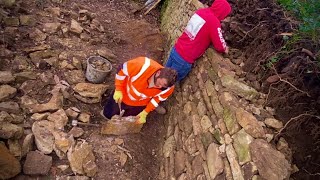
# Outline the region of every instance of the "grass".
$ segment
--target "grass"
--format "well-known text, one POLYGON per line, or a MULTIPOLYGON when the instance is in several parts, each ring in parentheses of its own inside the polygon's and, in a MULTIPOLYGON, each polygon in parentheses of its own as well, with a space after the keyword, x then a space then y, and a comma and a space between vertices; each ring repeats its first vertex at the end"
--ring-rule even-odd
MULTIPOLYGON (((264 67, 265 68, 270 69, 271 67, 282 59, 284 55, 291 51, 295 48, 296 44, 305 39, 311 39, 312 43, 316 45, 320 44, 320 0, 277 0, 278 3, 287 11, 300 22, 299 29, 290 37, 286 36, 282 36, 285 43, 283 47, 271 57, 268 60, 264 67)), ((316 56, 317 62, 320 68, 320 58, 316 56)), ((314 53, 320 54, 316 52, 314 53)))
POLYGON ((300 35, 309 37, 314 41, 319 41, 320 35, 320 1, 318 0, 278 0, 279 4, 294 15, 301 23, 299 27, 299 33, 300 35))

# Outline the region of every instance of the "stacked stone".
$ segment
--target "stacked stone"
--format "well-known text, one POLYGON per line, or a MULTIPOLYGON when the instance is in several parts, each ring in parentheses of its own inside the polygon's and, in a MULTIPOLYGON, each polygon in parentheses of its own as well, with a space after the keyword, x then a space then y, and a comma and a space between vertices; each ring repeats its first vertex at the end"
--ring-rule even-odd
MULTIPOLYGON (((27 83, 33 76, 38 77, 39 75, 35 73, 23 76, 28 79, 21 84, 17 83, 20 79, 23 72, 14 74, 10 71, 0 71, 0 137, 3 141, 0 141, 0 152, 1 156, 0 163, 0 179, 7 179, 16 176, 22 170, 19 160, 26 157, 23 166, 23 172, 27 175, 47 175, 51 169, 52 163, 52 157, 49 155, 54 151, 60 159, 68 158, 72 170, 78 174, 84 174, 90 177, 94 176, 97 172, 97 168, 91 145, 86 142, 73 139, 80 137, 84 132, 80 127, 74 127, 66 134, 65 127, 70 120, 74 119, 86 123, 90 121, 90 115, 73 107, 63 110, 63 103, 64 95, 68 93, 68 87, 63 85, 63 81, 59 81, 56 75, 55 79, 58 81, 51 92, 52 96, 50 100, 46 103, 38 103, 37 100, 29 96, 42 81, 41 80, 48 78, 45 74, 41 74, 38 83, 27 83), (17 88, 10 86, 14 84, 18 89, 26 95, 17 98, 17 88), (37 151, 32 151, 36 148, 33 145, 35 141, 37 151), (18 98, 20 103, 15 102, 18 98)), ((74 87, 74 91, 85 97, 97 97, 104 93, 106 86, 102 86, 98 84, 83 83, 79 83, 74 87)))
MULTIPOLYGON (((176 179, 180 180, 187 179, 236 179, 287 179, 293 171, 291 164, 292 154, 287 142, 282 138, 276 143, 274 137, 284 125, 273 117, 275 111, 271 108, 263 106, 266 100, 266 95, 258 92, 244 82, 238 77, 243 73, 239 66, 232 63, 230 59, 224 58, 212 50, 208 50, 207 54, 196 62, 196 66, 182 84, 181 88, 177 91, 171 99, 166 119, 167 135, 162 149, 163 159, 160 169, 160 179, 176 179)), ((163 15, 162 30, 172 35, 169 39, 174 40, 181 34, 178 29, 184 28, 191 14, 185 12, 193 12, 199 5, 199 1, 189 1, 173 0, 168 3, 168 7, 163 15)))

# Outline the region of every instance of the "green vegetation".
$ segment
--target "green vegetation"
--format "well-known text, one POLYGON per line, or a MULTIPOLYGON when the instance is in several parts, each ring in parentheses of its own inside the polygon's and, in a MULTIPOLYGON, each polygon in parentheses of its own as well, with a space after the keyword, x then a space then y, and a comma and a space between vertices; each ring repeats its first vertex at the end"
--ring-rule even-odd
POLYGON ((161 8, 160 12, 161 10, 160 14, 161 18, 160 16, 161 21, 163 18, 163 16, 167 7, 168 7, 169 0, 163 0, 165 1, 161 1, 160 6, 161 4, 161 8))
POLYGON ((276 56, 272 56, 269 60, 266 65, 266 67, 270 69, 271 67, 272 69, 273 64, 274 64, 278 62, 279 58, 275 55, 276 56))
POLYGON ((301 22, 300 26, 299 27, 299 33, 300 33, 307 36, 311 38, 315 41, 319 40, 320 34, 320 1, 318 0, 278 0, 279 3, 285 8, 289 11, 293 13, 295 17, 297 17, 301 22))
MULTIPOLYGON (((317 46, 320 44, 320 0, 277 0, 281 6, 282 6, 290 13, 300 22, 299 27, 296 32, 289 36, 285 35, 282 37, 285 43, 280 50, 275 53, 274 55, 269 58, 264 67, 264 68, 269 69, 275 64, 281 60, 281 59, 297 49, 295 49, 297 44, 305 39, 311 39, 311 43, 317 46)), ((318 65, 320 66, 320 60, 317 56, 318 65)))

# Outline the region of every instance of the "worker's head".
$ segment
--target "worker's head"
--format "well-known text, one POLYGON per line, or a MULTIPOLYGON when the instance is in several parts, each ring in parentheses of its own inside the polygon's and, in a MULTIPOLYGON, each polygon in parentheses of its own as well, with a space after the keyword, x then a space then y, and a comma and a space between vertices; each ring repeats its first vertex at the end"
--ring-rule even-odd
POLYGON ((171 68, 165 67, 157 71, 154 77, 154 83, 156 87, 161 88, 165 88, 170 87, 175 84, 175 83, 177 79, 177 71, 171 68))
POLYGON ((212 4, 210 8, 211 8, 215 15, 220 21, 227 17, 231 11, 231 7, 229 3, 228 4, 227 0, 215 0, 212 4))

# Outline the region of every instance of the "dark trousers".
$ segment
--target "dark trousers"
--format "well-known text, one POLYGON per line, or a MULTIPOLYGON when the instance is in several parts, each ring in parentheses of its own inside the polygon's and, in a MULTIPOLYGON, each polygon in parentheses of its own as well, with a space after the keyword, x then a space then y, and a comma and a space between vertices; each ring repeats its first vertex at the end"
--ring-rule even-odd
MULTIPOLYGON (((117 103, 114 101, 113 96, 114 92, 113 92, 104 106, 104 108, 103 113, 106 118, 111 119, 111 117, 115 115, 119 115, 120 113, 119 107, 117 103)), ((121 109, 125 111, 123 116, 135 116, 139 114, 140 112, 144 110, 146 106, 132 106, 126 105, 126 104, 122 102, 121 105, 121 109)))

